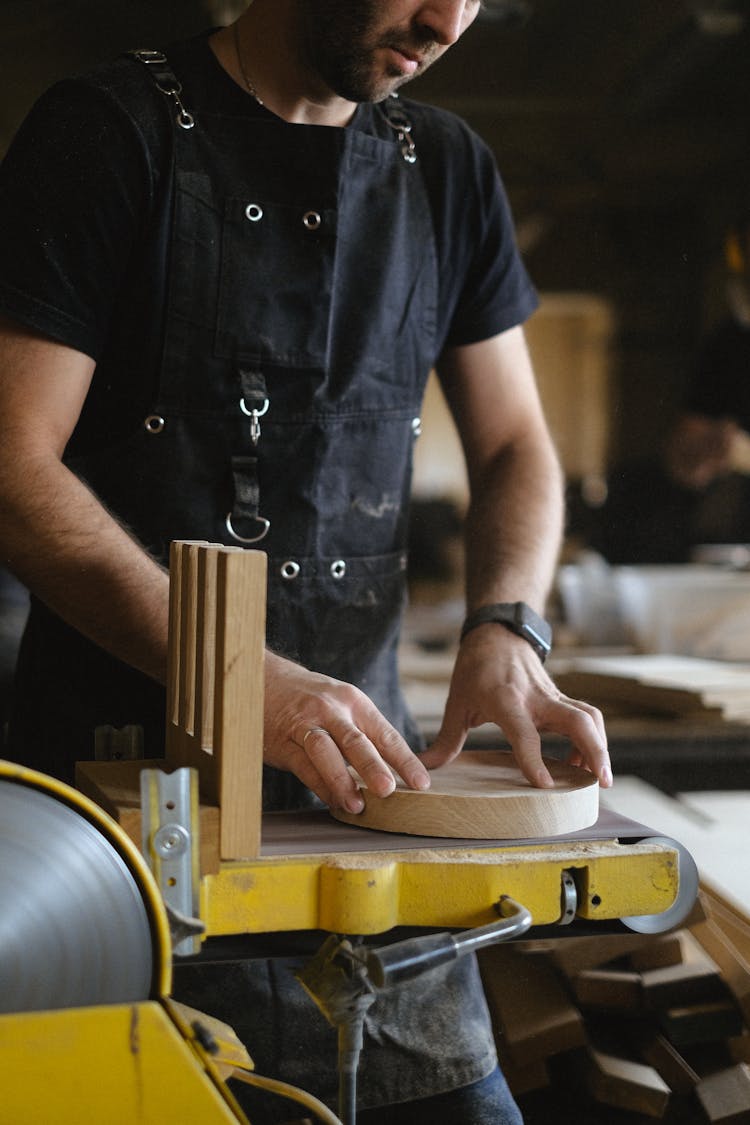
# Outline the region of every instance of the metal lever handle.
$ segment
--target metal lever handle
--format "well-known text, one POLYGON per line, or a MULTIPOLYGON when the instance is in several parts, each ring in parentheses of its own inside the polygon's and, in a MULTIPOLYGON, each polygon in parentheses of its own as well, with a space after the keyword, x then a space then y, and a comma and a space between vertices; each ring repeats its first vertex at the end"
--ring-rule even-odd
POLYGON ((505 917, 500 921, 454 935, 449 933, 430 934, 410 939, 370 951, 367 957, 367 970, 369 978, 376 987, 380 988, 415 978, 425 971, 487 946, 519 936, 526 932, 532 924, 532 916, 526 908, 508 897, 503 895, 497 908, 505 917))

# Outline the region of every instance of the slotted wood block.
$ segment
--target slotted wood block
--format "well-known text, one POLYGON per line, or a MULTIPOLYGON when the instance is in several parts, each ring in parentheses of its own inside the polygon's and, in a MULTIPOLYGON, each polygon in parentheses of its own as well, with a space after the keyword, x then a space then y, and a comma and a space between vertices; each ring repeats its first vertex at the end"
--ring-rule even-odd
POLYGON ((262 552, 181 540, 171 544, 166 757, 171 767, 186 766, 198 769, 202 800, 220 807, 220 856, 224 859, 253 858, 259 854, 261 826, 266 578, 266 555, 262 552))
POLYGON ((545 761, 556 784, 552 789, 536 789, 524 777, 508 751, 465 751, 453 762, 431 772, 431 790, 414 792, 398 780, 396 790, 386 798, 379 798, 370 793, 362 780, 358 779, 366 809, 358 815, 330 809, 335 818, 351 824, 384 831, 436 837, 476 839, 524 839, 541 838, 578 831, 593 824, 598 816, 598 781, 589 771, 554 760, 545 761))
POLYGON ((179 541, 171 543, 165 761, 77 762, 76 783, 81 790, 103 806, 140 843, 140 770, 161 767, 168 772, 185 766, 198 770, 200 787, 201 872, 217 871, 219 860, 252 859, 260 854, 262 783, 266 582, 266 555, 262 552, 197 541, 179 541))

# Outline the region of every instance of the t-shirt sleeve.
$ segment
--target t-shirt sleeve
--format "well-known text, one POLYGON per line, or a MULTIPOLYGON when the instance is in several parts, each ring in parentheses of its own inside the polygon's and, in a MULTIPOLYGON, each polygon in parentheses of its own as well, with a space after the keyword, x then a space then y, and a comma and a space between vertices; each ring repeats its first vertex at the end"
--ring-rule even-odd
POLYGON ((436 225, 441 281, 441 313, 445 326, 442 347, 460 346, 481 341, 524 322, 538 306, 537 295, 520 256, 509 204, 494 156, 487 145, 461 121, 449 114, 443 114, 436 144, 426 151, 436 225))
POLYGON ((23 325, 98 359, 103 347, 112 314, 154 189, 142 139, 128 115, 102 90, 80 80, 66 80, 43 95, 20 128, 0 168, 0 311, 23 325))

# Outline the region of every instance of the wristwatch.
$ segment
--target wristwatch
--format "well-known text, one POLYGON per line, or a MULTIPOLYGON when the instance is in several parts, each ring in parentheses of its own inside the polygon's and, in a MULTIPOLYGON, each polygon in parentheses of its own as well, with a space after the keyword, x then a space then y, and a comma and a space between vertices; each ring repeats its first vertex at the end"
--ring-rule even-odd
POLYGON ((551 650, 552 642, 552 630, 550 624, 538 615, 524 601, 514 603, 500 603, 483 606, 467 616, 461 631, 461 640, 473 629, 482 624, 493 622, 501 624, 526 640, 535 651, 543 663, 551 650))

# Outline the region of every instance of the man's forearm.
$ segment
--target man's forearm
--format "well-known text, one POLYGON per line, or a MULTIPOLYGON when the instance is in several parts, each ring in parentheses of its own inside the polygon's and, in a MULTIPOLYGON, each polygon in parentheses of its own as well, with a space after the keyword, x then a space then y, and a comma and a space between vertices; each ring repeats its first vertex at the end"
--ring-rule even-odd
POLYGON ((162 683, 166 677, 169 590, 168 573, 123 529, 82 482, 51 455, 13 457, 6 452, 0 463, 0 546, 4 562, 28 588, 66 622, 112 654, 162 683))
POLYGON ((466 587, 467 607, 470 611, 482 605, 495 602, 524 600, 542 613, 553 578, 560 548, 564 517, 564 497, 562 475, 553 448, 545 442, 519 449, 513 445, 486 468, 483 479, 474 483, 466 524, 466 587))

